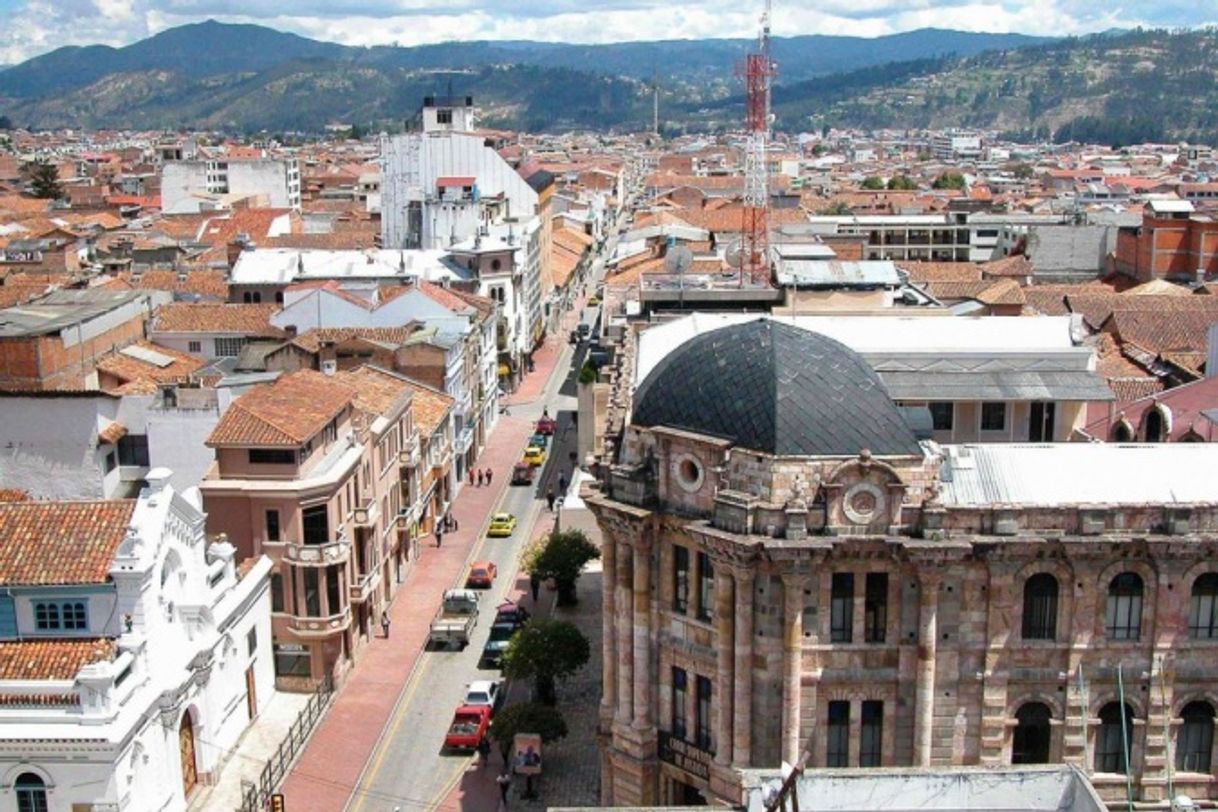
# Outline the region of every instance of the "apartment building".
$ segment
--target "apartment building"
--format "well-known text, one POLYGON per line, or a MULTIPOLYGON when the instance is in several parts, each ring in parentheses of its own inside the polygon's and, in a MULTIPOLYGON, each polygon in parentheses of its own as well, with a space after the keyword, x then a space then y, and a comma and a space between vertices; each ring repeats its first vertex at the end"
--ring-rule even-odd
POLYGON ((1186 200, 1166 200, 1154 199, 1147 202, 1140 227, 1121 228, 1117 238, 1115 265, 1117 271, 1139 280, 1168 279, 1187 281, 1203 279, 1218 272, 1218 224, 1210 216, 1197 213, 1192 203, 1186 200))
MULTIPOLYGON (((414 478, 421 457, 412 401, 414 388, 398 375, 368 367, 326 375, 309 369, 295 372, 253 390, 232 404, 206 442, 217 457, 201 485, 211 533, 224 533, 243 558, 265 554, 273 561, 272 600, 276 684, 286 690, 308 690, 326 676, 339 679, 370 638, 381 609, 389 603, 411 557, 411 540, 401 518, 423 513, 406 495, 422 497, 425 485, 414 478)), ((438 461, 441 467, 452 462, 446 456, 438 461)))
POLYGON ((300 210, 301 204, 301 183, 299 167, 295 159, 249 158, 218 155, 204 160, 172 160, 163 165, 161 185, 162 212, 166 214, 188 214, 232 208, 236 206, 300 210))

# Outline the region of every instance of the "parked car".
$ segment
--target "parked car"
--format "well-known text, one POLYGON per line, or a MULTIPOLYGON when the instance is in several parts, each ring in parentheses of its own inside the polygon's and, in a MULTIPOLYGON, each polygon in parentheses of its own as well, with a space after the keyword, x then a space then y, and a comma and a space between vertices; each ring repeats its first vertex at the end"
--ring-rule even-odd
MULTIPOLYGON (((511 485, 528 485, 533 482, 534 468, 527 463, 521 462, 513 466, 511 481, 511 485)), ((494 524, 494 520, 492 520, 492 528, 494 524)))
POLYGON ((548 447, 549 439, 549 435, 539 433, 535 433, 529 438, 528 445, 536 446, 544 450, 548 447))
POLYGON ((536 433, 548 435, 553 435, 556 428, 556 422, 552 417, 544 416, 537 421, 535 429, 536 433))
POLYGON ((475 750, 486 735, 490 725, 491 711, 490 706, 474 705, 461 705, 456 710, 444 739, 444 750, 475 750))
POLYGON ((469 641, 469 636, 477 621, 480 593, 467 589, 453 589, 445 592, 441 605, 430 626, 427 647, 439 646, 463 648, 469 641))
POLYGON ((464 706, 487 707, 491 709, 492 716, 497 711, 503 700, 502 682, 495 680, 481 680, 469 683, 463 703, 464 706))
POLYGON ((530 465, 539 466, 543 464, 545 459, 545 452, 539 447, 534 445, 530 445, 526 447, 522 461, 530 465))
POLYGON ((506 623, 510 623, 513 627, 518 628, 528 621, 531 616, 529 612, 523 605, 509 601, 499 604, 496 609, 495 624, 506 623))
POLYGON ((496 621, 491 627, 488 639, 483 648, 479 662, 479 667, 486 668, 497 668, 501 667, 503 657, 510 641, 515 634, 518 628, 513 622, 500 622, 496 621))
MULTIPOLYGON (((494 514, 489 525, 487 533, 487 537, 505 537, 509 536, 513 533, 517 523, 517 519, 513 514, 503 512, 494 514)), ((525 464, 525 467, 530 470, 530 480, 531 482, 532 467, 525 464)))
POLYGON ((495 578, 497 574, 497 567, 493 562, 487 561, 476 561, 471 564, 466 581, 467 588, 490 588, 493 584, 495 578))

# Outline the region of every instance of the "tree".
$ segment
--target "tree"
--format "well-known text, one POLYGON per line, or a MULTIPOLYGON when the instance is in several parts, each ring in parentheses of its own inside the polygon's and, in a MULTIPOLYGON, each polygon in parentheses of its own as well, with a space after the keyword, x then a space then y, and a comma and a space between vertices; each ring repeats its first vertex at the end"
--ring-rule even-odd
POLYGON ((493 719, 490 729, 490 736, 498 743, 506 763, 516 733, 534 733, 539 735, 543 743, 549 743, 565 737, 568 731, 564 718, 558 710, 538 703, 526 702, 509 706, 500 711, 493 719))
POLYGON ((543 580, 553 578, 558 592, 557 597, 559 605, 572 605, 577 602, 576 582, 583 568, 588 562, 600 558, 599 548, 589 540, 586 534, 579 530, 567 530, 551 533, 542 545, 527 551, 524 569, 543 580))
POLYGON ((842 201, 838 201, 817 211, 817 214, 821 216, 846 216, 852 213, 849 205, 842 201))
POLYGON ((867 190, 882 190, 886 188, 884 180, 878 176, 870 176, 865 178, 861 184, 861 188, 867 190))
POLYGON ((964 177, 961 173, 952 171, 947 171, 936 177, 932 184, 932 188, 937 189, 949 189, 962 190, 966 187, 966 182, 964 177))
POLYGON ((363 139, 365 133, 358 123, 354 123, 351 127, 348 134, 348 139, 358 141, 363 139))
POLYGON ((1035 173, 1033 167, 1026 163, 1017 163, 1011 170, 1014 177, 1018 179, 1031 179, 1035 173))
POLYGON ((505 676, 512 679, 533 679, 535 699, 552 706, 556 701, 556 681, 571 675, 584 666, 590 658, 590 644, 575 626, 567 622, 548 619, 531 619, 513 636, 503 656, 502 670, 505 676))
POLYGON ((906 175, 896 175, 889 179, 887 186, 888 190, 918 190, 918 184, 906 175))
POLYGON ((59 181, 58 168, 54 165, 45 161, 37 161, 26 165, 26 175, 30 185, 33 196, 42 199, 58 199, 62 197, 63 193, 62 187, 59 181))

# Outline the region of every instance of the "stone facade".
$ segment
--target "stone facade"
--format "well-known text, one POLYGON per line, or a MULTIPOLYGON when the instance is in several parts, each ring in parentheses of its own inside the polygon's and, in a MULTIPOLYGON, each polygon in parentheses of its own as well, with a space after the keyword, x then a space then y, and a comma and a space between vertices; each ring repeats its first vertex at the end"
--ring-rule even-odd
POLYGON ((1122 695, 1127 710, 1132 791, 1138 801, 1160 801, 1173 793, 1218 800, 1211 731, 1218 700, 1212 670, 1218 645, 1213 594, 1218 580, 1218 495, 1209 503, 1043 505, 1009 504, 966 505, 940 502, 946 454, 931 443, 922 457, 783 458, 732 446, 729 441, 670 428, 623 426, 615 438, 617 458, 600 466, 599 486, 584 493, 604 534, 602 742, 602 801, 614 805, 678 805, 695 793, 733 805, 744 801, 743 771, 805 760, 810 767, 944 767, 1066 762, 1085 770, 1106 802, 1124 801, 1127 782, 1120 769, 1122 695))

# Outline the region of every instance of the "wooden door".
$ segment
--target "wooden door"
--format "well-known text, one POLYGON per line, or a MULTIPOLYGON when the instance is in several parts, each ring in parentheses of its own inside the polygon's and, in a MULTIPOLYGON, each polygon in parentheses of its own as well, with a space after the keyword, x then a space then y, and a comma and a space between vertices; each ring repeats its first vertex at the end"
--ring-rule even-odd
POLYGON ((248 717, 251 721, 257 716, 257 709, 256 684, 254 665, 252 664, 245 670, 245 680, 247 692, 247 707, 248 717))
POLYGON ((197 773, 194 736, 191 715, 187 711, 182 720, 179 732, 180 753, 184 795, 186 799, 190 797, 197 784, 197 773))

